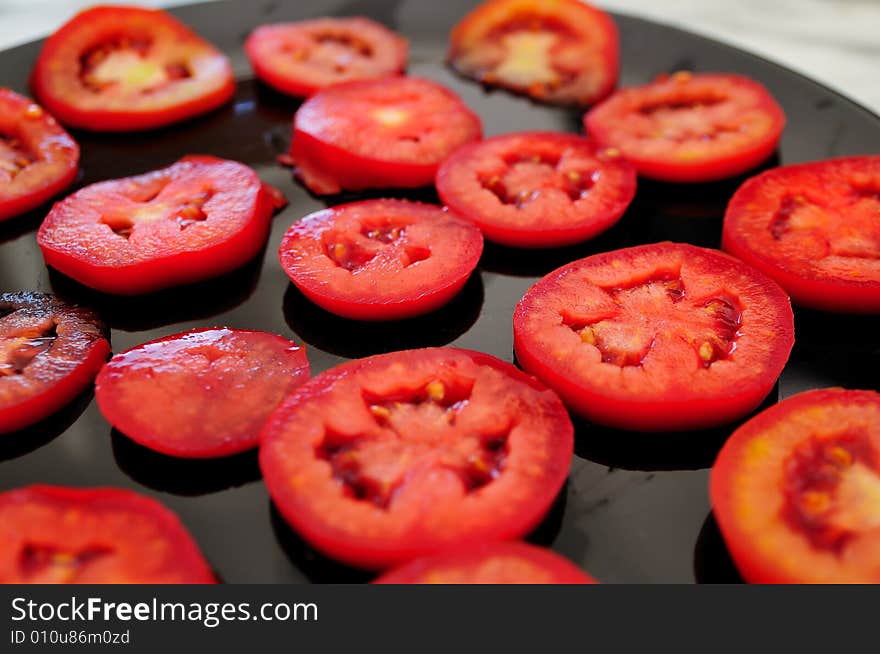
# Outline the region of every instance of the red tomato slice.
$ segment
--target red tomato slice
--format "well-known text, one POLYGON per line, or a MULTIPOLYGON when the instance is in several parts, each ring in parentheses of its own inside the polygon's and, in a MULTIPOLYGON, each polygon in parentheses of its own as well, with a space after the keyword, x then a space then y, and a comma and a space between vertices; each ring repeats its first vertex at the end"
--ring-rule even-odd
POLYGON ((452 31, 448 59, 453 68, 462 74, 490 86, 497 86, 528 95, 537 100, 557 104, 588 105, 608 95, 616 85, 619 69, 619 41, 616 26, 608 14, 579 0, 491 0, 480 5, 465 17, 452 31))
POLYGON ((69 186, 74 180, 78 171, 79 146, 55 120, 30 100, 6 88, 0 88, 0 221, 19 215, 39 206, 69 186))
POLYGON ((307 298, 328 311, 344 317, 362 320, 392 320, 424 314, 449 302, 462 288, 476 267, 482 253, 483 239, 478 229, 440 207, 401 200, 369 200, 338 206, 311 214, 293 225, 284 236, 279 253, 282 267, 293 282, 307 298))
POLYGON ((818 309, 858 313, 880 313, 880 161, 880 156, 846 158, 775 168, 749 180, 735 193, 728 206, 724 221, 723 238, 724 249, 766 273, 786 289, 797 304, 818 309))
POLYGON ((437 191, 445 204, 478 225, 488 239, 507 245, 528 248, 551 247, 575 243, 588 239, 609 228, 620 219, 635 194, 636 184, 636 169, 613 151, 598 150, 590 141, 573 135, 531 132, 499 136, 464 146, 451 155, 440 167, 436 181, 437 191))
POLYGON ((596 581, 568 560, 550 550, 520 542, 506 542, 485 544, 463 551, 446 553, 413 561, 385 573, 373 582, 380 584, 592 584, 596 581))
POLYGON ((248 38, 245 44, 245 51, 256 74, 261 80, 283 93, 304 98, 330 85, 351 80, 380 78, 402 74, 407 66, 408 44, 405 39, 379 23, 363 17, 335 18, 328 17, 303 21, 259 26, 248 38))
POLYGON ((267 239, 277 191, 265 189, 255 172, 243 164, 207 156, 188 156, 166 168, 137 176, 95 183, 78 191, 55 205, 39 229, 37 240, 47 264, 81 283, 101 291, 121 295, 134 295, 211 278, 239 267, 257 255, 267 239))
POLYGON ((264 332, 214 328, 207 328, 173 335, 146 343, 116 355, 103 367, 96 380, 96 399, 101 412, 114 427, 139 444, 167 455, 188 458, 207 458, 231 455, 256 447, 260 430, 268 416, 288 393, 308 379, 309 367, 304 349, 284 338, 264 332))
POLYGON ((732 177, 748 171, 767 159, 776 149, 785 124, 785 116, 782 109, 766 89, 756 81, 741 76, 728 74, 679 72, 643 86, 620 90, 584 115, 586 131, 604 147, 616 147, 637 166, 639 173, 645 177, 674 182, 703 182, 732 177))
POLYGON ((880 583, 880 394, 872 391, 825 389, 802 393, 769 408, 740 427, 725 443, 712 470, 710 491, 715 517, 735 562, 746 580, 757 583, 880 583))
POLYGON ((573 454, 573 427, 558 397, 511 365, 484 354, 449 347, 389 353, 350 362, 323 373, 292 393, 270 417, 261 435, 260 464, 270 495, 287 521, 315 547, 333 558, 355 566, 377 570, 446 549, 469 546, 483 541, 513 539, 528 533, 541 521, 565 481, 573 454))
POLYGON ((0 294, 0 433, 6 433, 27 427, 52 414, 70 402, 89 385, 111 351, 106 330, 98 315, 87 309, 69 305, 53 295, 25 292, 0 294))
POLYGON ((758 271, 720 252, 683 244, 659 243, 599 254, 576 261, 549 274, 532 287, 516 308, 514 319, 514 345, 519 364, 559 393, 570 409, 592 421, 624 429, 651 431, 695 429, 726 424, 754 410, 772 389, 786 362, 794 342, 793 315, 788 298, 778 285, 758 271))
POLYGON ((222 53, 166 12, 143 8, 98 6, 80 12, 46 40, 32 74, 31 83, 37 98, 60 121, 71 126, 97 131, 126 131, 150 129, 174 123, 207 112, 228 102, 234 94, 235 84, 230 63, 222 53))
POLYGON ((157 501, 127 490, 109 488, 87 489, 36 485, 0 493, 0 583, 151 584, 190 583, 216 583, 210 567, 177 516, 157 501))
POLYGON ((379 80, 364 80, 335 85, 319 92, 306 101, 295 114, 289 161, 297 166, 297 176, 315 194, 335 194, 344 189, 354 191, 372 188, 406 188, 432 185, 440 162, 460 145, 481 138, 481 120, 451 91, 429 80, 402 77, 379 80))

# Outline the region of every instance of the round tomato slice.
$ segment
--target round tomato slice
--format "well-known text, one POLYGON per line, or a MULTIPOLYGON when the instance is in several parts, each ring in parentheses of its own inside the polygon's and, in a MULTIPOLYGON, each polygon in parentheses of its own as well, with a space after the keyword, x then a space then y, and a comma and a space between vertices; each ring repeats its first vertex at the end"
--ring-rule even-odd
POLYGON ((74 180, 78 171, 79 146, 57 122, 41 108, 26 98, 6 88, 0 88, 0 221, 16 216, 39 206, 69 186, 74 180))
POLYGON ((497 86, 528 95, 537 100, 562 105, 588 105, 608 95, 616 85, 619 69, 619 41, 616 26, 608 14, 579 0, 491 0, 478 6, 455 27, 451 34, 448 61, 458 72, 489 86, 497 86))
POLYGON ((283 93, 305 98, 330 85, 351 80, 380 78, 403 73, 407 64, 408 45, 405 39, 379 23, 363 17, 337 18, 328 17, 303 21, 259 26, 248 38, 245 44, 245 51, 256 74, 261 80, 283 93))
POLYGON ((139 444, 167 455, 188 458, 207 458, 231 455, 256 447, 260 430, 267 417, 288 393, 308 379, 309 367, 304 349, 284 338, 264 332, 216 328, 207 328, 173 335, 146 343, 116 355, 101 370, 96 380, 96 399, 101 412, 114 427, 139 444))
POLYGON ((766 273, 786 289, 797 304, 818 309, 857 313, 880 313, 880 162, 880 155, 846 158, 775 168, 751 179, 741 186, 729 203, 724 221, 723 238, 724 249, 766 273))
POLYGON ((440 207, 401 200, 368 200, 338 206, 309 215, 293 225, 284 236, 279 253, 282 266, 292 281, 306 297, 328 311, 344 317, 362 320, 387 320, 411 317, 429 312, 449 302, 462 288, 476 267, 482 253, 483 239, 477 228, 440 207))
POLYGON ((373 582, 380 584, 592 584, 596 581, 568 560, 550 550, 520 542, 505 542, 484 544, 461 551, 446 553, 409 562, 382 575, 373 582))
POLYGON ((776 149, 785 124, 785 116, 782 109, 766 89, 755 80, 732 74, 678 72, 643 86, 620 90, 584 115, 586 131, 603 146, 617 148, 637 166, 639 173, 645 177, 674 182, 700 182, 718 180, 744 173, 766 160, 776 149))
POLYGON ((188 156, 166 168, 138 176, 95 183, 76 192, 55 205, 40 227, 37 240, 47 264, 81 283, 103 292, 124 295, 134 295, 211 278, 239 267, 257 255, 267 239, 273 210, 278 204, 277 191, 264 187, 254 171, 242 164, 207 156, 188 156))
POLYGON ((29 292, 0 294, 0 433, 6 433, 27 427, 52 414, 70 402, 89 385, 110 352, 106 329, 96 314, 90 310, 69 305, 53 295, 29 292))
POLYGON ((557 395, 509 364, 482 353, 446 348, 395 352, 350 362, 325 372, 299 388, 271 415, 261 435, 260 464, 270 495, 287 521, 313 546, 333 558, 358 567, 379 569, 454 547, 464 547, 484 541, 518 538, 533 529, 543 518, 566 479, 573 454, 573 426, 557 395))
POLYGON ((437 190, 444 203, 479 226, 488 239, 506 245, 532 248, 560 246, 586 240, 609 228, 620 219, 635 194, 636 170, 615 151, 598 150, 590 141, 577 136, 553 133, 531 132, 498 136, 464 146, 451 155, 440 167, 436 181, 437 190))
POLYGON ((175 514, 156 501, 128 490, 106 488, 86 489, 36 485, 0 493, 0 583, 130 584, 215 583, 215 578, 197 546, 175 514))
POLYGON ((804 392, 767 409, 740 427, 725 443, 712 470, 710 492, 715 517, 737 567, 748 582, 759 583, 880 583, 880 394, 872 391, 855 391, 836 388, 804 392))
POLYGON ((356 191, 371 188, 406 188, 432 185, 440 162, 460 145, 480 138, 482 133, 481 121, 453 92, 429 80, 399 77, 380 80, 363 80, 334 85, 315 94, 301 106, 294 117, 292 141, 289 156, 285 161, 296 165, 297 176, 315 194, 334 194, 344 190, 356 191))
POLYGON ((545 276, 523 297, 514 314, 514 345, 519 364, 559 393, 570 409, 596 423, 640 431, 667 431, 704 428, 729 423, 756 408, 772 389, 786 362, 794 342, 793 315, 787 295, 777 284, 758 271, 721 252, 683 244, 659 243, 598 254, 569 264, 545 276))
POLYGON ((32 74, 31 83, 37 98, 60 121, 71 126, 97 131, 126 131, 150 129, 174 123, 206 112, 225 104, 234 95, 235 83, 229 61, 221 52, 198 36, 182 23, 164 11, 131 7, 98 6, 80 12, 46 40, 32 74))

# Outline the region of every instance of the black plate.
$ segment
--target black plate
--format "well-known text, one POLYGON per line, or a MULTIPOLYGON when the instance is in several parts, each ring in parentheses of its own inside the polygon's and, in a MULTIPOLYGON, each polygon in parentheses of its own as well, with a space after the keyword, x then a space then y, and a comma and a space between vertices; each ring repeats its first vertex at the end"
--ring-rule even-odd
MULTIPOLYGON (((215 325, 263 329, 307 342, 313 372, 321 372, 347 358, 410 347, 453 344, 512 360, 511 314, 516 303, 538 277, 571 260, 599 251, 668 239, 718 247, 723 209, 740 180, 691 187, 642 182, 634 205, 617 227, 589 244, 563 250, 535 253, 488 246, 478 273, 452 305, 424 319, 383 325, 363 325, 336 318, 309 304, 287 281, 275 256, 282 233, 294 220, 326 205, 296 184, 274 159, 288 144, 290 119, 298 104, 254 82, 241 48, 245 36, 258 23, 331 14, 370 16, 405 34, 412 42, 410 73, 435 79, 457 91, 483 118, 487 135, 528 129, 579 130, 579 114, 537 105, 501 92, 485 93, 479 86, 456 77, 443 64, 447 33, 474 1, 381 0, 258 2, 240 0, 177 8, 173 12, 231 55, 239 81, 235 102, 212 115, 150 134, 106 135, 75 133, 83 149, 81 185, 161 167, 188 153, 207 153, 242 161, 285 192, 291 203, 277 219, 264 254, 240 271, 213 281, 144 298, 118 299, 97 294, 45 269, 34 235, 45 209, 0 226, 0 289, 46 289, 97 307, 111 326, 115 352, 157 337, 200 326, 215 325)), ((607 582, 737 581, 710 512, 707 494, 708 468, 730 428, 699 434, 638 436, 578 424, 575 461, 565 490, 533 541, 551 546, 607 582)), ((272 508, 252 453, 222 461, 195 463, 170 459, 140 448, 109 428, 89 394, 43 425, 0 440, 0 490, 37 482, 85 486, 106 485, 129 487, 156 496, 181 516, 225 582, 360 581, 368 577, 321 558, 290 531, 272 508)), ((764 83, 785 108, 789 123, 777 157, 769 165, 880 151, 880 118, 816 83, 763 59, 689 33, 626 16, 616 16, 622 39, 622 85, 645 83, 660 73, 681 69, 741 72, 764 83)), ((843 317, 796 311, 797 344, 777 389, 781 398, 809 388, 837 385, 878 389, 880 319, 843 317)), ((40 44, 32 43, 0 54, 0 84, 23 92, 40 44)), ((431 192, 410 194, 432 200, 431 192)))

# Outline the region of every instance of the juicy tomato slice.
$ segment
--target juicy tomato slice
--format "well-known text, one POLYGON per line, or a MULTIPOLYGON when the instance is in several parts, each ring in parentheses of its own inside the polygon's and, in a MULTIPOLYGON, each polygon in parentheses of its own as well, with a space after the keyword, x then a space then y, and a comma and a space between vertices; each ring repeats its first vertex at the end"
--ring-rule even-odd
POLYGON ((277 192, 262 185, 255 172, 243 164, 207 156, 188 156, 166 168, 137 176, 95 183, 76 192, 55 205, 40 227, 37 239, 47 264, 78 281, 100 291, 123 295, 134 295, 211 278, 239 267, 257 255, 267 239, 273 210, 278 204, 277 192))
POLYGON ((90 310, 69 305, 53 295, 29 292, 0 294, 0 433, 7 433, 33 424, 57 411, 86 389, 106 359, 110 351, 106 328, 96 314, 90 310))
POLYGON ((167 455, 188 458, 207 458, 231 455, 256 447, 260 430, 268 416, 288 393, 308 379, 309 367, 304 349, 284 338, 264 332, 216 328, 207 328, 173 335, 146 343, 116 355, 101 370, 96 380, 96 399, 101 412, 114 427, 139 444, 167 455))
POLYGON ((596 581, 568 560, 548 549, 518 542, 484 544, 462 551, 451 552, 412 561, 385 573, 373 582, 380 584, 592 584, 596 581))
POLYGON ((608 14, 579 0, 491 0, 478 6, 455 27, 451 34, 448 61, 457 71, 486 85, 503 87, 513 91, 526 94, 539 101, 567 105, 589 105, 607 96, 616 85, 619 69, 619 41, 616 26, 608 14))
POLYGON ((810 390, 780 402, 742 425, 725 443, 711 472, 710 493, 715 516, 734 561, 746 580, 756 583, 880 583, 880 394, 870 391, 835 389, 810 390))
POLYGON ((0 221, 16 216, 39 206, 69 186, 76 177, 79 159, 79 147, 69 134, 46 112, 27 98, 5 88, 0 88, 0 221))
POLYGON ((438 170, 436 185, 440 197, 447 206, 477 224, 488 239, 507 245, 532 248, 560 246, 586 240, 609 228, 620 219, 635 194, 636 184, 636 169, 616 152, 598 149, 590 141, 576 136, 556 133, 530 132, 498 136, 464 146, 451 155, 438 170))
POLYGON ((32 74, 31 83, 37 98, 60 121, 71 126, 97 131, 126 131, 150 129, 174 123, 217 108, 231 99, 236 88, 230 62, 220 51, 197 35, 181 22, 164 11, 131 7, 107 7, 98 6, 80 12, 46 40, 32 74))
POLYGON ((108 488, 88 489, 35 485, 0 493, 0 583, 137 584, 215 583, 215 578, 197 546, 176 515, 155 500, 127 490, 108 488))
POLYGON ((399 77, 380 80, 363 80, 334 85, 315 94, 301 106, 294 117, 292 142, 288 161, 297 166, 297 176, 315 194, 335 194, 344 189, 354 191, 372 188, 396 188, 428 186, 433 183, 439 163, 460 145, 481 138, 482 122, 453 92, 429 80, 399 77))
POLYGON ((325 372, 299 388, 271 415, 261 435, 260 464, 270 495, 287 521, 312 545, 329 556, 360 568, 379 569, 454 547, 466 547, 483 541, 514 539, 527 533, 539 523, 564 483, 573 454, 573 426, 557 395, 509 364, 482 353, 446 348, 396 352, 350 362, 325 372))
POLYGON ((777 284, 753 268, 721 252, 683 244, 659 243, 594 255, 567 265, 542 278, 518 304, 514 317, 514 345, 519 364, 559 393, 570 409, 592 421, 624 429, 662 431, 704 428, 729 423, 756 408, 772 389, 786 362, 794 342, 793 315, 787 295, 777 284))
POLYGON ((441 207, 402 200, 368 200, 338 206, 311 214, 293 225, 284 236, 279 251, 282 266, 292 281, 306 297, 328 311, 344 317, 365 320, 383 320, 398 319, 427 313, 447 303, 459 292, 476 267, 482 252, 483 239, 477 228, 441 207))
POLYGON ((678 72, 670 76, 662 76, 648 85, 619 90, 584 116, 586 131, 604 147, 616 147, 637 166, 639 173, 645 177, 674 182, 699 182, 717 180, 747 172, 769 157, 776 149, 785 124, 785 116, 782 109, 766 89, 755 80, 731 74, 678 72))
POLYGON ((880 155, 846 158, 775 168, 749 180, 735 193, 728 206, 724 221, 723 238, 724 249, 766 273, 786 289, 796 303, 817 309, 858 313, 880 313, 880 159, 880 155))
POLYGON ((328 17, 303 21, 259 26, 248 38, 245 44, 245 51, 256 74, 261 80, 283 93, 304 98, 330 85, 351 80, 380 78, 402 74, 407 66, 408 44, 405 39, 379 23, 363 17, 335 18, 328 17))

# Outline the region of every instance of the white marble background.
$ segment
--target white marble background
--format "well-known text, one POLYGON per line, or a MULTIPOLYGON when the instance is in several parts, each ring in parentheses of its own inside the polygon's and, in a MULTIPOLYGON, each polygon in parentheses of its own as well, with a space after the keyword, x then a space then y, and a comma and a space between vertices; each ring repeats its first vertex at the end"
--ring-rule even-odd
MULTIPOLYGON (((594 0, 606 9, 642 16, 681 27, 737 45, 804 73, 880 113, 880 0, 594 0)), ((94 4, 99 0, 0 0, 0 49, 46 35, 79 9, 94 4)), ((180 0, 128 0, 133 4, 156 6, 183 4, 180 0)))

